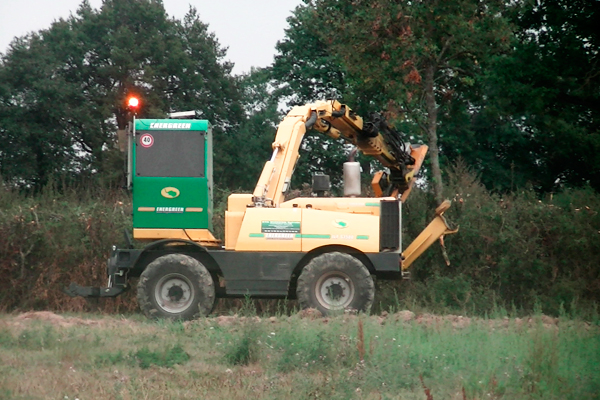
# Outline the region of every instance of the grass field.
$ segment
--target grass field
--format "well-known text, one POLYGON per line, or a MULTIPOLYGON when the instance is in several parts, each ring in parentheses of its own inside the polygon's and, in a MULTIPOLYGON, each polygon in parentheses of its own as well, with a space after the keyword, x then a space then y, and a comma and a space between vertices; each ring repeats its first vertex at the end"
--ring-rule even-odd
POLYGON ((600 327, 595 323, 539 316, 528 319, 472 319, 455 316, 416 315, 406 312, 372 317, 347 315, 323 319, 301 314, 268 318, 225 316, 184 323, 146 320, 137 315, 122 318, 96 315, 58 315, 46 312, 0 315, 0 399, 352 399, 600 399, 600 327))

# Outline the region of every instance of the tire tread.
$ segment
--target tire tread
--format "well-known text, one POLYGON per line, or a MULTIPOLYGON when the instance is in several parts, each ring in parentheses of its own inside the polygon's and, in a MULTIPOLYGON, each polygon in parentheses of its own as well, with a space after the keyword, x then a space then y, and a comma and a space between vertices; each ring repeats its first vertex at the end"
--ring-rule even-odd
POLYGON ((146 268, 140 277, 137 288, 137 298, 139 307, 146 316, 153 319, 157 319, 163 317, 173 319, 182 319, 189 320, 194 319, 208 315, 213 308, 215 301, 215 292, 214 283, 211 275, 204 265, 194 258, 190 256, 182 254, 172 253, 160 257, 151 262, 146 268), (197 294, 197 304, 180 314, 169 314, 158 309, 153 303, 151 298, 154 288, 148 288, 149 283, 162 274, 165 265, 182 265, 192 274, 193 278, 198 285, 199 290, 197 294))
POLYGON ((331 270, 338 270, 342 272, 348 273, 347 269, 351 270, 352 275, 356 274, 358 279, 354 282, 355 290, 355 300, 352 302, 359 302, 358 311, 368 312, 373 304, 375 287, 374 283, 369 271, 364 264, 354 257, 348 254, 339 252, 332 252, 320 255, 312 259, 304 268, 298 279, 297 286, 297 298, 301 309, 316 308, 324 314, 328 314, 330 311, 323 308, 313 298, 313 285, 324 272, 331 270))

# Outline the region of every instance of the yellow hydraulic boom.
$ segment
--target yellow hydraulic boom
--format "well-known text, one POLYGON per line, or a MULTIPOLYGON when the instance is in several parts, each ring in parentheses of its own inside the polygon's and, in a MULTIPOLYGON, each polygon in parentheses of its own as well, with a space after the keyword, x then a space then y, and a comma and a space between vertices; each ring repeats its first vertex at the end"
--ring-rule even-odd
POLYGON ((420 168, 428 148, 424 145, 411 145, 402 142, 399 133, 389 126, 381 116, 376 115, 372 122, 366 123, 346 105, 334 100, 322 101, 307 105, 294 107, 283 120, 279 126, 273 146, 273 156, 266 163, 253 194, 254 205, 277 207, 282 201, 289 185, 294 168, 298 158, 298 153, 302 139, 307 130, 312 128, 333 138, 342 138, 356 146, 365 154, 373 157, 380 161, 382 165, 389 168, 389 173, 381 171, 375 175, 373 186, 377 196, 391 195, 405 200, 412 186, 414 176, 420 168))

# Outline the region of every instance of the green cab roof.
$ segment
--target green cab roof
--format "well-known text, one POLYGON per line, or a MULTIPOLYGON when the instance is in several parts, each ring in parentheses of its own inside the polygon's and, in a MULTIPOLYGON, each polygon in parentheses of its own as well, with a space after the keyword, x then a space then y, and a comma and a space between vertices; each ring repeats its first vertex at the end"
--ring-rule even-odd
POLYGON ((200 131, 208 131, 209 123, 207 120, 171 119, 135 119, 135 127, 136 131, 141 130, 141 131, 164 130, 177 130, 200 131))

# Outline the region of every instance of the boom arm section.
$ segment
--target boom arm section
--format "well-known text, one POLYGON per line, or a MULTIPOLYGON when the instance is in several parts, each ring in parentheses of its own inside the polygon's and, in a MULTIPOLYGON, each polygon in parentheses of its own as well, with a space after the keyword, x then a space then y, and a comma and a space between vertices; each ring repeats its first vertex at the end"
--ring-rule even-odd
POLYGON ((267 206, 276 207, 284 200, 284 196, 291 182, 291 179, 299 154, 298 154, 302 139, 307 130, 315 122, 310 105, 294 107, 282 121, 279 125, 275 139, 272 145, 273 151, 271 159, 265 163, 261 175, 253 193, 252 199, 254 206, 262 207, 267 206))
POLYGON ((402 194, 402 201, 406 198, 413 183, 414 176, 420 168, 428 148, 423 145, 411 145, 403 141, 403 135, 388 124, 382 115, 375 113, 371 114, 369 122, 365 122, 346 105, 333 100, 333 101, 324 102, 315 110, 318 119, 313 128, 334 138, 341 137, 358 147, 365 154, 374 157, 390 170, 389 174, 382 172, 376 175, 374 183, 375 193, 379 196, 390 195, 396 197, 402 194))
POLYGON ((307 105, 294 107, 281 122, 278 128, 275 140, 272 145, 273 151, 271 159, 266 162, 253 194, 253 206, 277 207, 284 199, 284 195, 290 185, 292 174, 299 156, 299 150, 302 139, 307 130, 312 128, 333 138, 341 137, 359 148, 362 152, 375 158, 390 170, 389 174, 382 172, 376 176, 377 184, 374 188, 377 196, 390 195, 395 197, 402 195, 402 201, 406 198, 413 183, 413 177, 418 172, 427 151, 427 146, 418 146, 405 144, 400 133, 388 125, 384 118, 378 114, 372 114, 372 121, 366 123, 347 106, 335 100, 322 101, 307 105))

